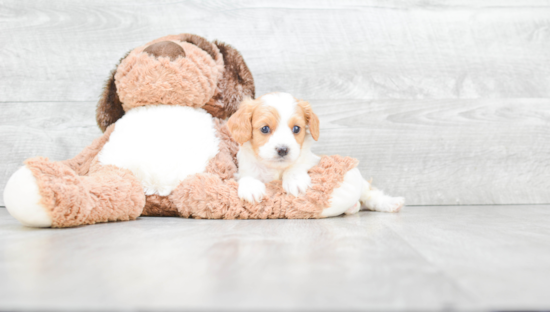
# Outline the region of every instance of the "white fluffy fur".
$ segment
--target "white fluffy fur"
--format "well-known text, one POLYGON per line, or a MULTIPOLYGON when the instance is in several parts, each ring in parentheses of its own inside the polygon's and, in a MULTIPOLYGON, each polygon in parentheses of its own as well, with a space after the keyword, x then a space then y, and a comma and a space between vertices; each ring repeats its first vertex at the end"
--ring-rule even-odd
POLYGON ((258 183, 267 183, 274 180, 282 180, 285 191, 295 196, 305 192, 311 185, 311 180, 307 172, 311 168, 319 163, 320 158, 311 152, 312 138, 310 134, 306 132, 306 137, 302 146, 297 142, 291 128, 287 126, 290 119, 296 114, 297 102, 289 93, 274 93, 262 96, 262 105, 271 106, 277 109, 280 117, 279 126, 272 133, 268 142, 259 148, 257 157, 249 141, 245 142, 241 147, 237 155, 239 166, 237 177, 239 181, 239 197, 250 202, 263 198, 265 194, 265 188, 258 188, 258 183), (289 149, 284 161, 280 161, 276 148, 284 146, 289 149), (248 182, 242 183, 243 178, 248 182), (256 180, 254 183, 249 180, 256 180))
POLYGON ((4 190, 4 199, 6 207, 9 213, 24 225, 34 227, 50 227, 52 223, 51 216, 47 213, 45 208, 40 203, 41 198, 36 179, 31 172, 25 165, 19 169, 10 177, 4 190))
POLYGON ((274 168, 267 165, 258 160, 249 142, 244 143, 241 147, 237 155, 239 166, 239 170, 236 176, 239 182, 239 197, 250 202, 253 202, 252 198, 259 202, 258 198, 263 198, 265 194, 265 188, 256 187, 258 183, 262 184, 275 180, 282 180, 284 188, 286 192, 295 196, 305 192, 311 185, 311 179, 307 172, 311 168, 319 163, 320 158, 310 151, 312 139, 309 135, 302 146, 301 152, 294 164, 289 165, 289 167, 281 169, 277 167, 274 168), (253 183, 251 182, 242 183, 242 179, 253 180, 257 181, 253 183))
POLYGON ((265 165, 273 168, 277 168, 281 171, 296 161, 300 154, 300 145, 296 140, 291 128, 288 125, 289 120, 297 113, 297 103, 294 97, 287 93, 274 93, 265 95, 261 99, 263 105, 273 107, 279 112, 279 126, 272 133, 268 142, 259 148, 258 152, 259 160, 265 165), (288 148, 288 154, 285 156, 286 162, 279 162, 279 158, 276 148, 284 146, 288 148))
POLYGON ((259 180, 251 177, 244 177, 239 179, 239 183, 238 194, 240 198, 245 200, 249 202, 261 202, 264 196, 265 196, 266 188, 265 184, 259 180))
POLYGON ((116 124, 115 129, 99 155, 99 162, 104 165, 113 165, 130 170, 141 182, 147 195, 156 194, 163 196, 169 195, 178 184, 189 175, 203 172, 209 162, 219 151, 219 142, 211 115, 202 109, 180 106, 156 105, 135 108, 126 113, 116 124))
POLYGON ((335 188, 332 195, 330 207, 323 210, 321 215, 324 217, 329 217, 341 215, 356 205, 360 198, 363 184, 363 179, 358 169, 354 168, 346 173, 343 181, 338 188, 335 188))
MULTIPOLYGON (((294 135, 287 125, 289 120, 296 112, 297 101, 288 93, 272 93, 262 97, 262 105, 271 106, 277 109, 280 117, 279 125, 270 137, 268 142, 259 148, 258 156, 256 155, 250 142, 243 143, 237 155, 240 170, 237 175, 239 182, 239 197, 250 202, 259 201, 265 196, 265 183, 275 180, 282 180, 283 187, 287 193, 297 196, 305 192, 312 185, 308 170, 319 163, 320 158, 311 152, 313 140, 310 134, 306 132, 306 137, 302 147, 296 142, 294 135), (276 147, 285 146, 290 150, 286 162, 279 162, 276 147)), ((397 212, 404 206, 404 199, 400 197, 391 197, 386 195, 381 191, 371 187, 370 183, 362 178, 360 171, 356 168, 345 174, 343 183, 335 189, 332 195, 331 206, 323 211, 322 216, 326 217, 356 213, 362 208, 370 210, 389 212, 397 212)))
POLYGON ((369 182, 364 180, 363 183, 363 189, 361 193, 360 201, 363 208, 367 210, 379 211, 384 212, 399 212, 403 207, 406 200, 402 197, 394 197, 386 195, 383 191, 375 188, 369 182))
POLYGON ((328 217, 337 216, 343 214, 353 214, 357 212, 361 209, 385 212, 398 212, 404 207, 404 198, 400 197, 392 197, 384 194, 382 191, 372 187, 370 183, 364 179, 358 169, 354 168, 344 175, 344 180, 340 186, 333 191, 330 207, 323 210, 322 217, 328 217))

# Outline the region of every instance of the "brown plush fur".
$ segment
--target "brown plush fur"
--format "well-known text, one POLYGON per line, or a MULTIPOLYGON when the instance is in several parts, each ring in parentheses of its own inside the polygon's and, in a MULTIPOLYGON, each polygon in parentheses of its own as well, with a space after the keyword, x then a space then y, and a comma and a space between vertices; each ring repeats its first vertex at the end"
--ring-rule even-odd
MULTIPOLYGON (((115 76, 118 66, 114 69, 111 73, 110 77, 106 83, 101 97, 98 103, 96 111, 96 120, 99 127, 103 132, 107 129, 107 127, 115 122, 122 117, 125 113, 122 107, 117 91, 115 81, 115 76)), ((129 51, 119 62, 119 64, 123 60, 129 55, 131 51, 129 51)))
POLYGON ((182 47, 179 45, 169 41, 162 41, 151 45, 144 49, 144 53, 145 52, 157 58, 160 57, 169 57, 170 61, 174 61, 179 57, 185 57, 186 54, 182 47))
POLYGON ((213 158, 209 162, 204 172, 219 176, 223 180, 231 179, 237 171, 237 160, 236 156, 239 149, 238 144, 233 140, 225 122, 219 119, 214 119, 217 135, 220 141, 219 146, 219 153, 213 158))
POLYGON ((221 60, 221 56, 215 46, 204 38, 193 34, 178 34, 180 35, 168 36, 156 40, 153 42, 157 42, 163 39, 167 39, 190 43, 198 47, 208 53, 211 57, 211 58, 217 62, 221 60))
POLYGON ((240 101, 244 98, 255 98, 255 90, 254 81, 251 73, 239 52, 231 46, 222 42, 214 41, 220 52, 223 56, 225 66, 223 77, 218 85, 218 92, 203 108, 215 117, 223 119, 228 118, 238 109, 240 101))
POLYGON ((151 195, 146 195, 146 203, 141 216, 148 216, 171 217, 179 217, 180 215, 177 209, 167 196, 162 196, 155 194, 151 195))
POLYGON ((221 59, 216 62, 203 50, 192 44, 184 42, 179 43, 185 52, 186 56, 177 58, 172 62, 169 57, 155 57, 143 52, 145 47, 133 50, 120 64, 115 75, 115 81, 124 112, 139 106, 162 104, 169 105, 181 105, 195 107, 201 107, 215 94, 218 80, 223 76, 223 63, 221 59))

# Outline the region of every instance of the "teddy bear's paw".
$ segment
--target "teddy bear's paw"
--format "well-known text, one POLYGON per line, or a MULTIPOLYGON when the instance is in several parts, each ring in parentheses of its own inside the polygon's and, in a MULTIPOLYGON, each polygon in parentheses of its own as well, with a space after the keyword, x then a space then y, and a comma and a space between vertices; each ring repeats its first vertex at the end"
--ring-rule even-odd
POLYGON ((299 174, 287 174, 283 175, 282 181, 282 185, 285 191, 290 194, 295 196, 299 196, 300 194, 304 194, 309 187, 311 187, 311 179, 307 172, 304 172, 299 174))
POLYGON ((244 177, 238 180, 239 185, 238 190, 238 194, 240 199, 250 202, 250 203, 261 202, 265 195, 266 191, 266 187, 264 183, 254 178, 250 177, 244 177))
POLYGON ((34 227, 51 227, 52 223, 52 219, 45 208, 40 204, 41 198, 36 179, 27 167, 24 166, 19 169, 10 177, 4 190, 4 199, 6 207, 9 213, 24 225, 34 227))

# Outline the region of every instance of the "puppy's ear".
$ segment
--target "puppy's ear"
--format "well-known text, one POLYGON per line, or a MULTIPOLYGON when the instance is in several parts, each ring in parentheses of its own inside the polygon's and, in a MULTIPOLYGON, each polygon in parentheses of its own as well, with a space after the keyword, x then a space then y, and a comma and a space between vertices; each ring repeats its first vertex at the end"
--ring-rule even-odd
POLYGON ((228 128, 231 135, 235 141, 242 145, 246 142, 252 139, 252 119, 254 110, 258 104, 257 101, 248 98, 242 101, 237 112, 230 117, 227 123, 228 128))
POLYGON ((310 104, 308 102, 301 100, 297 100, 298 104, 302 109, 305 115, 306 121, 307 125, 308 123, 309 130, 314 140, 317 141, 319 137, 319 120, 317 116, 313 111, 310 104))
MULTIPOLYGON (((117 68, 111 72, 111 75, 107 82, 105 86, 101 97, 98 103, 96 111, 96 120, 98 125, 100 129, 104 132, 108 126, 112 124, 122 117, 125 113, 122 107, 122 104, 117 93, 117 89, 115 83, 115 76, 117 68)), ((130 51, 119 61, 119 65, 122 60, 128 56, 131 51, 130 51)))

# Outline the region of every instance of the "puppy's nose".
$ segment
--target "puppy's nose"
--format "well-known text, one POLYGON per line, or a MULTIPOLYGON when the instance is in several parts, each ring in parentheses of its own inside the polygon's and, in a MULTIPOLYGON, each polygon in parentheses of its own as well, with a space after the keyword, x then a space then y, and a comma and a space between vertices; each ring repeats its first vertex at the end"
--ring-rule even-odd
POLYGON ((288 148, 285 146, 281 147, 276 148, 278 155, 282 157, 286 156, 288 153, 288 148))

